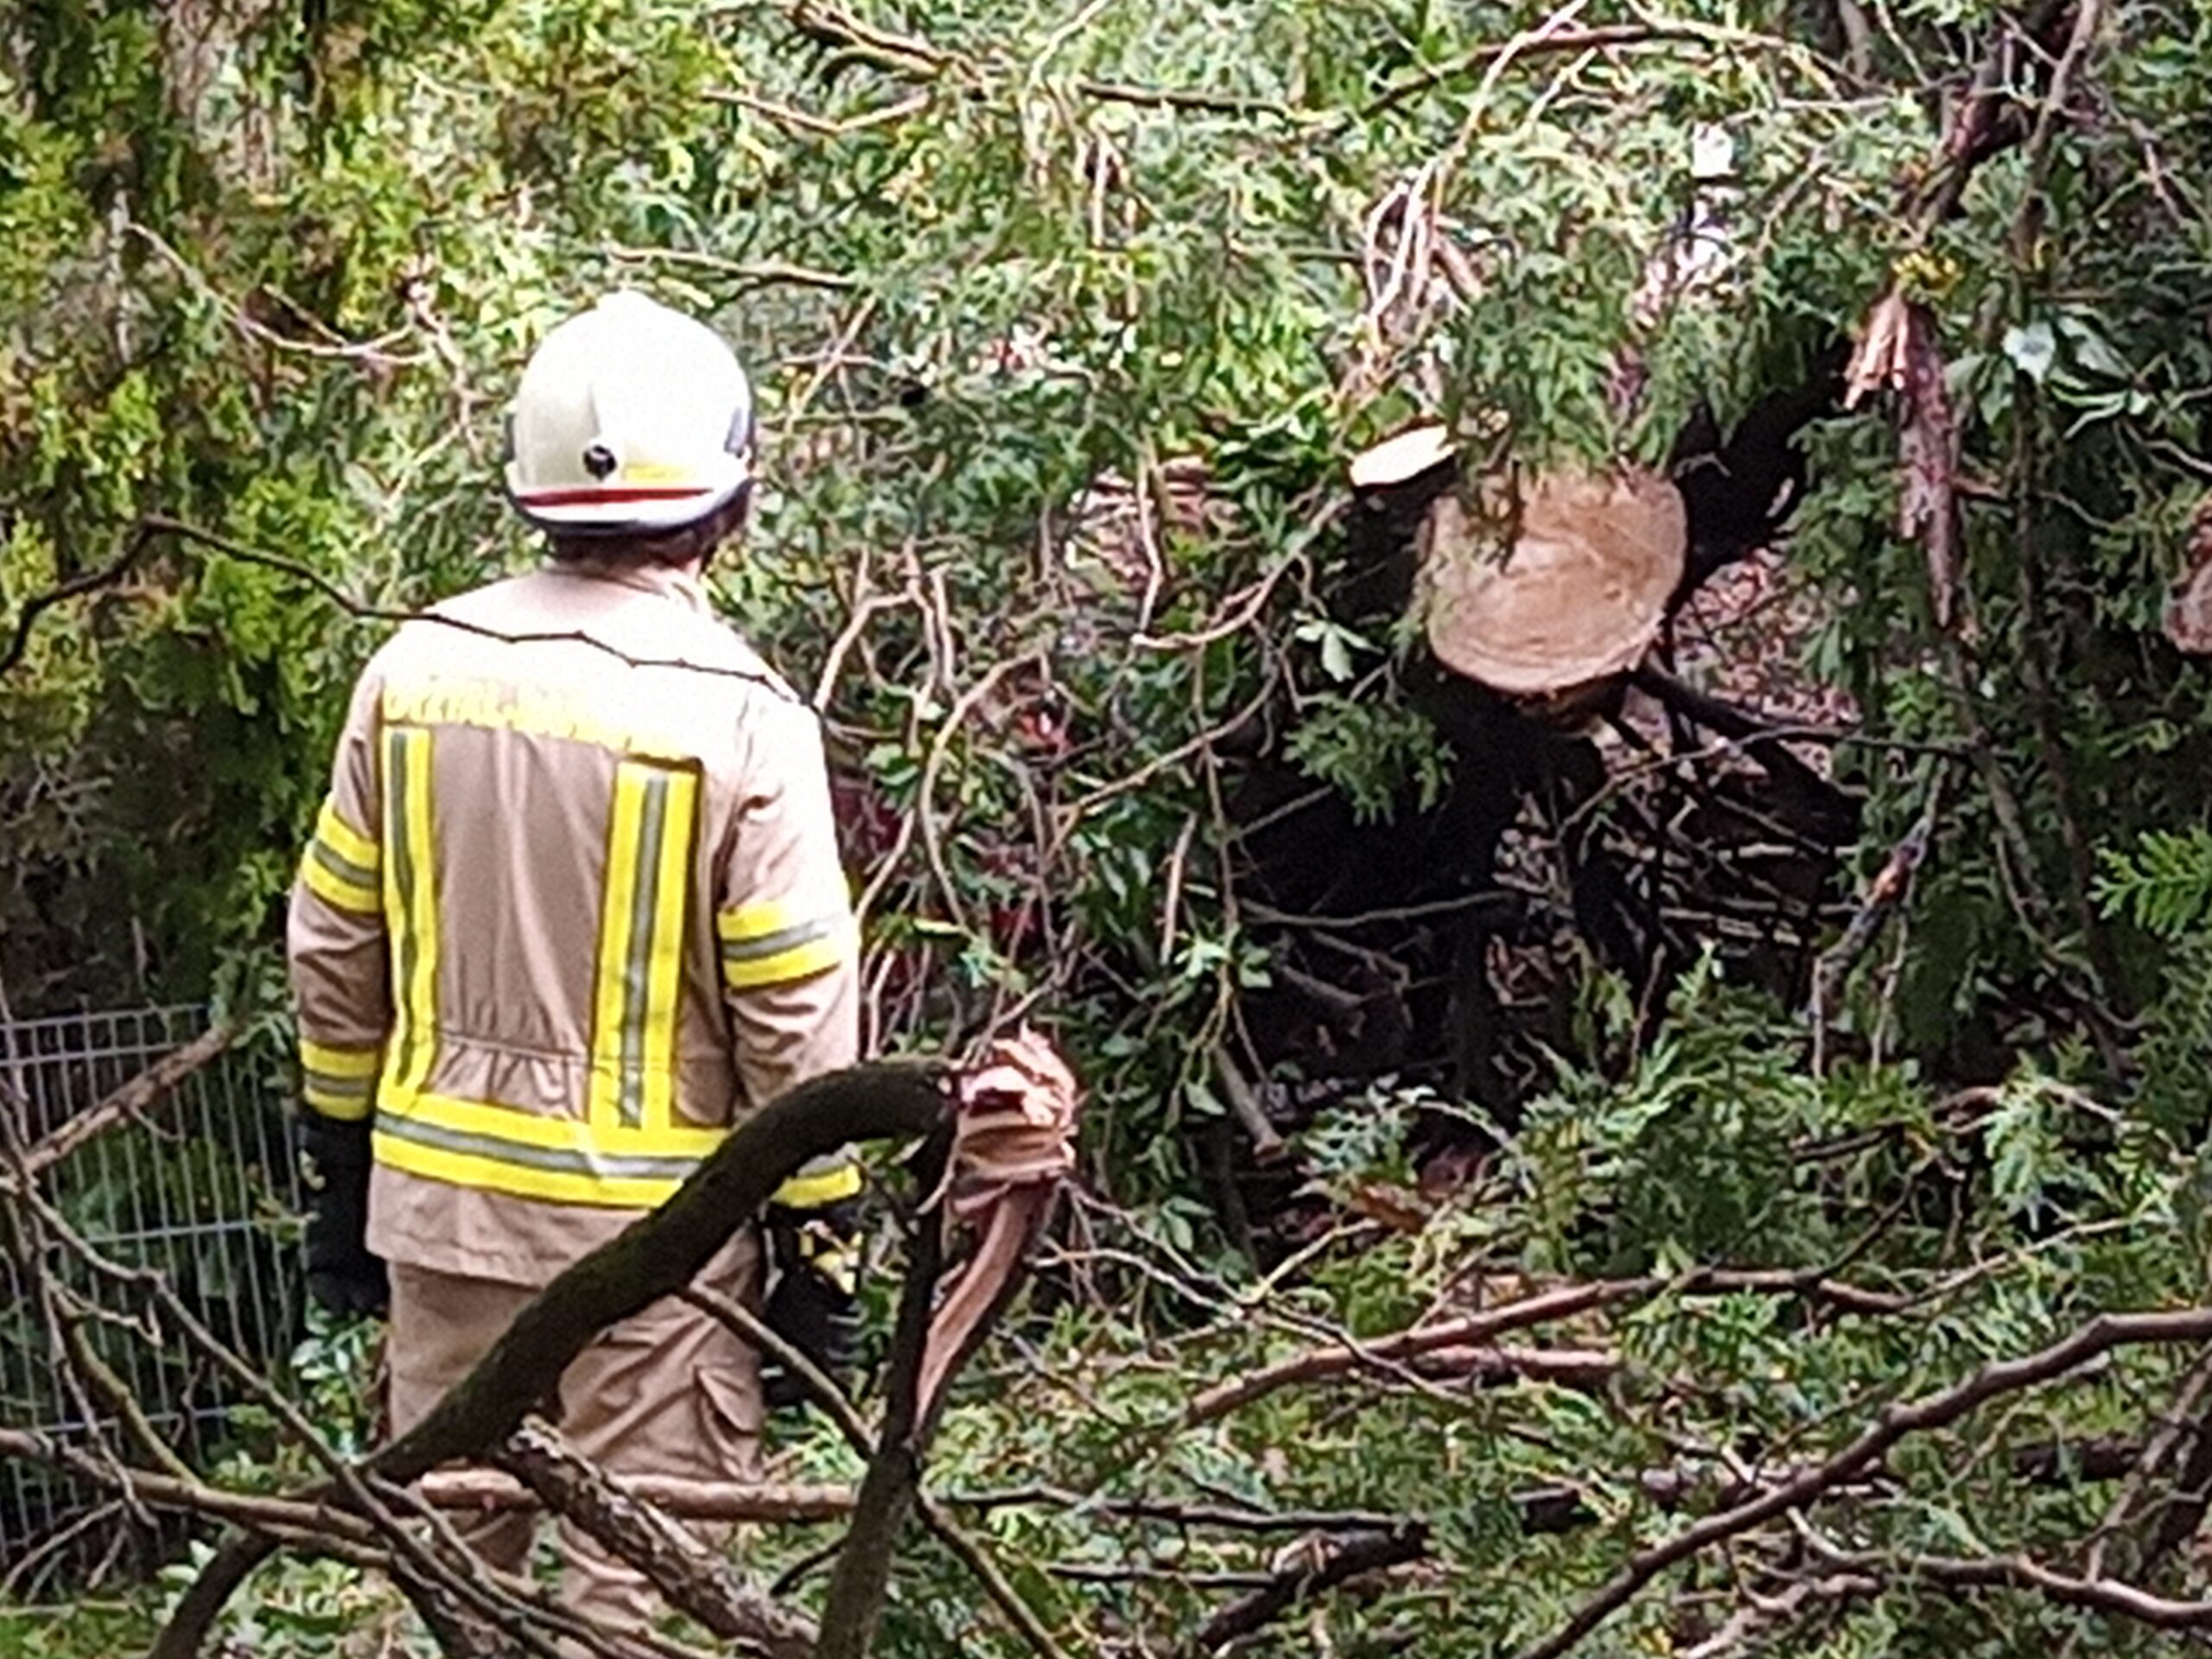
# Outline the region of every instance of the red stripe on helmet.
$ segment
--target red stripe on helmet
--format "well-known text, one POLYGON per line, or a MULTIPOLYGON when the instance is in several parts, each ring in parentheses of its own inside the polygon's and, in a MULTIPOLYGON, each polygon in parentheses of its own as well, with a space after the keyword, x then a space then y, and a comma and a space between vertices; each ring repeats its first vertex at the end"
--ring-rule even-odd
POLYGON ((522 505, 536 507, 554 507, 626 504, 688 499, 713 493, 712 486, 633 486, 559 489, 534 493, 517 498, 522 505))

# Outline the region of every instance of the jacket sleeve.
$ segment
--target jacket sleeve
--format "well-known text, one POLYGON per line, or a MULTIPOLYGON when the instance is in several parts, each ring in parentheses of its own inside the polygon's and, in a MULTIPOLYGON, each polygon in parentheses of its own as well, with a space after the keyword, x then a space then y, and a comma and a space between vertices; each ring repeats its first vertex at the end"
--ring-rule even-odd
MULTIPOLYGON (((852 1065, 858 1053, 858 933, 840 860, 818 722, 804 706, 779 702, 764 708, 752 724, 734 822, 720 849, 715 920, 724 995, 740 1078, 749 1103, 763 1105, 803 1081, 852 1065)), ((849 1154, 816 1161, 779 1191, 778 1203, 817 1209, 853 1194, 861 1185, 858 1164, 849 1154)))
POLYGON ((350 1122, 367 1119, 372 1105, 381 1052, 392 1015, 382 890, 381 804, 377 763, 378 680, 372 671, 357 683, 334 763, 331 784, 293 885, 288 922, 287 964, 298 1031, 304 1098, 309 1109, 325 1118, 350 1122))

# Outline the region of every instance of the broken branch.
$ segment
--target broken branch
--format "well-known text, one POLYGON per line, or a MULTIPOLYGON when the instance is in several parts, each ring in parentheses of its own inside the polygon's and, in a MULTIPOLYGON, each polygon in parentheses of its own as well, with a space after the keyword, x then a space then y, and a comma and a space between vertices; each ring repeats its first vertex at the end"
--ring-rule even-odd
MULTIPOLYGON (((218 1023, 189 1043, 167 1055, 112 1092, 94 1107, 70 1119, 29 1148, 19 1162, 21 1176, 34 1179, 84 1145, 121 1123, 136 1118, 182 1081, 223 1053, 236 1036, 235 1026, 218 1023)), ((0 1184, 9 1179, 0 1173, 0 1184)))
POLYGON ((1959 1383, 1916 1402, 1891 1405, 1843 1450, 1759 1495, 1702 1519, 1672 1536, 1641 1550, 1553 1635, 1526 1649, 1521 1659, 1559 1659, 1615 1614, 1660 1573, 1705 1549, 1815 1501, 1874 1465, 1905 1437, 1946 1426, 1992 1400, 2057 1378, 2117 1346, 2212 1340, 2212 1306, 2173 1311, 2099 1316, 2065 1338, 2031 1354, 1986 1365, 1959 1383))
POLYGON ((1192 1645, 1194 1654, 1210 1654, 1256 1631, 1289 1609, 1358 1576, 1420 1560, 1427 1554, 1427 1529, 1421 1523, 1409 1521, 1389 1531, 1353 1535, 1337 1541, 1311 1541, 1295 1552, 1298 1558, 1261 1588, 1217 1611, 1206 1623, 1192 1645))

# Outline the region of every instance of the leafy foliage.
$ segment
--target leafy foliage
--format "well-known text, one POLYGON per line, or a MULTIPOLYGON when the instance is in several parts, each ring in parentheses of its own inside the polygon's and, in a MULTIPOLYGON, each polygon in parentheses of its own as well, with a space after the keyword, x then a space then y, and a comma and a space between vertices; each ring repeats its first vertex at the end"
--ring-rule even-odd
MULTIPOLYGON (((974 1525, 1078 1651, 1149 1651, 1179 1641, 1281 1542, 1130 1519, 1113 1497, 1419 1513, 1432 1558, 1277 1628, 1275 1649, 1497 1651, 1541 1639, 1605 1575, 1756 1465, 1818 1459, 1874 1415, 2107 1311, 2194 1302, 2204 1280, 2202 1058, 2212 1039, 2212 699, 2155 630, 2188 515, 2206 488, 2212 366, 2212 17, 2181 3, 2086 8, 2094 29, 2029 41, 2075 9, 1975 3, 1425 6, 1194 0, 1121 10, 980 0, 934 8, 642 0, 279 7, 60 0, 0 22, 0 652, 22 645, 0 681, 0 979, 25 1007, 175 989, 270 999, 276 914, 353 671, 378 637, 315 586, 402 610, 534 556, 496 496, 500 400, 533 340, 596 290, 626 282, 715 315, 754 370, 772 472, 753 538, 714 572, 720 602, 825 709, 868 930, 876 1046, 950 1047, 1020 1013, 1049 1008, 1090 1088, 1087 1191, 1019 1351, 963 1401, 931 1474, 945 1494, 1036 1483, 1082 1502, 971 1505, 974 1525), (1484 935, 1440 1018, 1538 1004, 1545 1084, 1478 1109, 1472 1065, 1399 1075, 1364 979, 1332 1046, 1244 1083, 1276 1102, 1361 1044, 1383 1055, 1301 1129, 1288 1264, 1241 1247, 1233 1058, 1294 964, 1253 885, 1278 765, 1341 811, 1340 865, 1479 839, 1458 812, 1512 757, 1440 723, 1414 635, 1342 616, 1344 458, 1416 418, 1446 417, 1499 459, 1663 458, 1702 399, 1725 425, 1819 365, 1891 286, 1925 308, 1948 369, 1967 627, 1937 626, 1926 548, 1900 537, 1897 435, 1872 407, 1821 422, 1789 556, 1823 602, 1808 665, 1858 710, 1832 774, 1862 805, 1847 874, 1869 885, 1942 784, 1933 850, 1878 954, 1820 1023, 1700 951, 1626 979, 1567 923, 1541 939, 1567 983, 1514 981, 1484 935), (1384 1367, 1189 1424, 1190 1398, 1288 1354, 1515 1294, 1555 1274, 1667 1281, 1543 1342, 1617 1355, 1604 1382, 1384 1367), (1457 1190, 1427 1192, 1414 1151, 1442 1126, 1476 1147, 1457 1190), (1978 83, 2004 89, 2002 142, 1962 162, 1957 122, 1978 83), (1834 1308, 1806 1287, 1827 1273, 1911 1301, 1896 1318, 1834 1308), (1526 1531, 1527 1494, 1566 1485, 1588 1523, 1526 1531), (1789 1281, 1712 1294, 1675 1277, 1698 1266, 1789 1281), (1700 130, 1726 140, 1726 176, 1693 175, 1700 130), (1689 1465, 1693 1495, 1660 1497, 1643 1475, 1689 1465)), ((2150 1433, 2189 1357, 2147 1346, 1902 1446, 1876 1493, 1805 1522, 1873 1586, 1792 1603, 1742 1640, 1823 1656, 2158 1650, 2158 1637, 2057 1598, 1936 1583, 1914 1560, 2065 1552, 2102 1526, 2112 1492, 2012 1455, 2150 1433)), ((1694 1649, 1808 1559, 1802 1535, 1697 1560, 1598 1638, 1612 1650, 1694 1649)), ((896 1651, 1013 1650, 957 1565, 925 1549, 893 1613, 896 1651)), ((310 1651, 355 1609, 352 1581, 318 1566, 271 1585, 254 1639, 310 1651)), ((1606 846, 1628 812, 1516 800, 1525 835, 1606 846)), ((1531 880, 1524 911, 1586 921, 1587 895, 1531 880)), ((1388 985, 1394 957, 1339 936, 1324 949, 1388 985)), ((787 1448, 795 1470, 837 1473, 842 1454, 818 1437, 787 1448)), ((1663 858, 1624 875, 1668 923, 1663 858)), ((1777 906, 1726 919, 1781 950, 1777 906)))
POLYGON ((2150 830, 2139 839, 2132 855, 2110 848, 2103 849, 2102 867, 2095 895, 2108 914, 2120 916, 2161 938, 2175 939, 2196 928, 2212 912, 2212 834, 2198 825, 2180 832, 2150 830))
MULTIPOLYGON (((1431 1555, 1418 1569, 1317 1607, 1253 1650, 1516 1650, 1554 1630, 1634 1539, 1670 1535, 1684 1506, 1723 1507, 1743 1468, 1804 1466, 1837 1450, 1886 1405, 1928 1396, 1995 1356, 2034 1349, 2119 1300, 2187 1301, 2212 1256, 2198 1154, 2044 1077, 2024 1073, 1971 1103, 1932 1096, 1885 1071, 1813 1078, 1753 1000, 1704 972, 1678 993, 1669 1036, 1633 1057, 1619 1084, 1579 1077, 1537 1104, 1489 1181, 1390 1217, 1339 1221, 1286 1283, 1180 1238, 1153 1217, 1085 1202, 1081 1229, 1044 1264, 1058 1293, 963 1392, 931 1456, 930 1482, 1072 1652, 1146 1652, 1184 1637, 1243 1584, 1262 1579, 1294 1534, 1227 1530, 1202 1518, 1228 1512, 1414 1516, 1432 1529, 1431 1555), (1194 1423, 1193 1402, 1280 1361, 1522 1298, 1556 1273, 1574 1282, 1656 1274, 1647 1291, 1542 1333, 1541 1348, 1599 1357, 1599 1378, 1467 1375, 1378 1362, 1267 1394, 1194 1423), (1798 1271, 1831 1266, 1860 1292, 1910 1299, 1904 1319, 1832 1305, 1798 1271), (1692 1268, 1781 1269, 1780 1278, 1716 1294, 1692 1268), (1864 1193, 1899 1193, 1907 1213, 1869 1234, 1864 1193)), ((1892 1576, 1792 1630, 1789 1649, 1821 1656, 2025 1653, 2029 1641, 2086 1639, 2124 1654, 2162 1652, 2164 1638, 2015 1592, 1963 1603, 1904 1566, 1918 1555, 2042 1554, 2098 1523, 2107 1491, 2065 1476, 2065 1452, 2132 1429, 2189 1357, 2146 1348, 1906 1443, 1870 1506, 1840 1494, 1812 1507, 1805 1526, 1824 1547, 1898 1564, 1892 1576)), ((885 1636, 887 1654, 1022 1653, 955 1560, 917 1538, 885 1636)), ((315 1654, 367 1609, 385 1630, 407 1625, 391 1600, 322 1567, 285 1568, 238 1627, 239 1637, 315 1654)), ((1726 1622, 1738 1572, 1786 1583, 1786 1565, 1753 1551, 1741 1566, 1706 1560, 1609 1632, 1618 1650, 1694 1648, 1726 1622)), ((1306 1142, 1340 1192, 1404 1179, 1398 1143, 1365 1104, 1317 1126, 1306 1142)), ((782 1427, 776 1467, 792 1480, 853 1479, 857 1464, 828 1427, 812 1419, 782 1427)), ((766 1574, 803 1560, 822 1540, 789 1527, 747 1541, 747 1566, 766 1574)))

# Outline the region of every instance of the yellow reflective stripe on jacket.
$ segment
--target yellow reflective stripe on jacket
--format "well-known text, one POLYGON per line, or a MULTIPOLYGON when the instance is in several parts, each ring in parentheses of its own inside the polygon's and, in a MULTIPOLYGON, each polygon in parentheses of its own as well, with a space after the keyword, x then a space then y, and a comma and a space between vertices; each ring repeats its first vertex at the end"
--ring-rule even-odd
POLYGON ((555 1201, 610 1207, 652 1207, 667 1198, 727 1137, 725 1128, 685 1126, 607 1128, 574 1119, 549 1117, 509 1107, 417 1092, 380 1101, 373 1146, 378 1160, 407 1172, 480 1190, 555 1201))
POLYGON ((428 1074, 437 1037, 438 925, 434 824, 431 799, 433 747, 430 731, 394 727, 385 731, 384 900, 391 943, 392 979, 397 1005, 390 1071, 391 1093, 417 1090, 428 1074))
POLYGON ((302 1036, 297 1045, 303 1068, 341 1080, 375 1077, 379 1066, 381 1046, 374 1044, 359 1047, 324 1045, 302 1036))
POLYGON ((373 881, 382 860, 378 842, 353 827, 338 810, 334 800, 327 799, 319 811, 315 836, 340 858, 358 868, 363 874, 359 879, 373 881))
POLYGON ((857 1250, 842 1244, 830 1244, 804 1237, 800 1241, 801 1256, 811 1271, 849 1296, 855 1293, 860 1260, 857 1250))
POLYGON ((301 1091, 305 1103, 319 1115, 340 1122, 357 1122, 368 1116, 374 1102, 375 1082, 373 1078, 334 1082, 308 1072, 301 1091))
POLYGON ((356 882, 330 866, 327 852, 319 842, 310 843, 302 861, 302 874, 308 889, 337 908, 358 914, 375 915, 383 908, 377 887, 356 882))
POLYGON ((381 1052, 379 1046, 354 1048, 323 1045, 302 1037, 297 1043, 302 1073, 302 1096, 308 1105, 321 1115, 340 1121, 353 1122, 366 1116, 374 1101, 381 1052))
POLYGON ((601 1207, 650 1210, 666 1201, 681 1185, 681 1178, 625 1177, 587 1167, 580 1170, 524 1164, 507 1157, 490 1157, 411 1139, 381 1116, 371 1143, 378 1162, 411 1174, 474 1189, 551 1202, 601 1207))
POLYGON ((641 834, 645 791, 645 775, 627 765, 617 768, 610 822, 600 925, 594 1001, 593 1045, 588 1114, 592 1124, 604 1127, 619 1122, 625 1056, 625 1029, 631 925, 639 881, 638 842, 641 834))
POLYGON ((380 1116, 416 1122, 467 1137, 489 1154, 508 1149, 571 1151, 588 1156, 626 1157, 696 1161, 713 1153, 730 1131, 719 1126, 604 1127, 569 1117, 556 1117, 512 1106, 417 1091, 398 1091, 380 1102, 380 1116))
POLYGON ((735 990, 801 979, 840 964, 856 947, 857 928, 850 912, 843 908, 802 913, 791 904, 771 901, 720 913, 716 918, 725 984, 735 990))
POLYGON ((382 907, 379 888, 379 858, 376 844, 347 825, 331 801, 324 802, 315 832, 302 856, 302 874, 309 889, 334 906, 358 914, 376 914, 382 907))
POLYGON ((658 861, 648 969, 646 1008, 642 1032, 645 1096, 641 1120, 648 1126, 668 1123, 673 1116, 676 1035, 682 985, 682 969, 700 783, 697 773, 683 770, 668 775, 668 810, 658 861))
POLYGON ((589 1119, 595 1126, 666 1124, 673 1116, 675 1030, 680 1002, 682 955, 698 790, 696 772, 626 760, 617 767, 609 830, 607 874, 602 900, 594 995, 589 1119))

